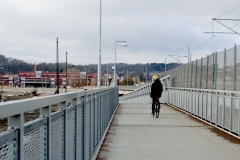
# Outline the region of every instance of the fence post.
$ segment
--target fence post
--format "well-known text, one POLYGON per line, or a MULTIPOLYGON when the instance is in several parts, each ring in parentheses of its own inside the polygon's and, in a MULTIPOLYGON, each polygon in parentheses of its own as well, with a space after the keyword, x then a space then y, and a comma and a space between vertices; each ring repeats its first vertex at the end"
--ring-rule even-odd
POLYGON ((18 159, 22 160, 23 158, 24 160, 24 154, 23 150, 24 146, 23 142, 24 130, 23 125, 24 121, 24 117, 23 113, 21 113, 19 114, 14 116, 8 117, 8 127, 10 127, 12 129, 19 129, 18 136, 18 151, 17 155, 18 159), (18 128, 13 128, 13 127, 17 127, 18 128))
POLYGON ((40 109, 40 113, 41 117, 47 117, 48 121, 47 119, 47 144, 46 149, 47 147, 46 153, 47 151, 46 158, 47 159, 51 159, 51 106, 47 106, 45 107, 44 107, 40 109))
POLYGON ((196 88, 197 83, 196 85, 197 81, 197 65, 198 61, 196 59, 196 63, 195 67, 196 65, 195 72, 195 79, 194 88, 196 88))
POLYGON ((236 66, 237 52, 237 48, 235 43, 234 48, 234 74, 233 87, 233 91, 236 91, 236 73, 237 67, 236 66))
MULTIPOLYGON (((226 86, 225 88, 225 83, 226 79, 225 81, 226 77, 225 79, 226 75, 226 47, 224 50, 224 61, 223 74, 223 90, 225 90, 226 86)), ((224 101, 225 101, 225 100, 224 99, 224 101)))
POLYGON ((200 80, 199 84, 200 82, 200 87, 198 88, 202 89, 202 69, 203 71, 202 66, 203 58, 201 58, 201 62, 200 75, 200 80))
POLYGON ((78 138, 81 138, 77 136, 78 134, 78 129, 79 125, 78 127, 79 123, 78 125, 78 119, 81 118, 77 116, 79 111, 78 110, 77 102, 77 98, 75 98, 71 100, 72 105, 76 106, 75 107, 75 159, 79 159, 78 156, 77 151, 78 153, 78 149, 79 147, 77 141, 78 143, 78 138))
POLYGON ((214 61, 214 73, 213 84, 214 82, 213 87, 214 85, 213 89, 216 89, 216 83, 217 79, 216 81, 217 77, 217 52, 215 52, 214 61))
POLYGON ((67 159, 68 155, 67 157, 67 102, 65 101, 60 103, 59 104, 59 109, 61 109, 64 113, 64 159, 67 159))
POLYGON ((190 88, 194 87, 192 85, 192 76, 193 66, 193 62, 191 62, 191 73, 189 74, 191 74, 190 87, 190 88))
POLYGON ((209 56, 207 56, 206 65, 206 75, 205 88, 203 89, 208 89, 208 66, 209 60, 209 56))
POLYGON ((82 155, 83 159, 87 159, 88 155, 87 157, 87 149, 88 151, 87 146, 87 135, 86 137, 87 133, 87 122, 86 117, 87 119, 86 106, 86 93, 85 91, 85 95, 81 97, 80 98, 81 102, 83 102, 83 146, 82 155))

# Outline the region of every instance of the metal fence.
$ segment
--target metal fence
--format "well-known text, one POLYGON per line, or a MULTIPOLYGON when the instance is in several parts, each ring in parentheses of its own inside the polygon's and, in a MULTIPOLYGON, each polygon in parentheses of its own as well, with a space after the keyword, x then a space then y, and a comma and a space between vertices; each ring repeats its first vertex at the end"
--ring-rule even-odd
POLYGON ((215 52, 208 56, 186 64, 184 64, 178 67, 163 73, 163 75, 170 75, 171 79, 171 87, 192 88, 206 89, 229 90, 236 91, 240 91, 240 46, 235 45, 234 48, 228 49, 221 52, 215 52))
POLYGON ((240 103, 240 92, 234 91, 215 90, 201 89, 178 88, 174 88, 170 87, 167 92, 168 96, 168 103, 177 107, 204 120, 238 136, 240 136, 240 111, 239 107, 240 103))
POLYGON ((62 159, 73 160, 77 159, 81 160, 93 159, 96 155, 106 133, 109 124, 118 104, 118 89, 116 86, 88 91, 74 92, 63 94, 18 101, 7 102, 0 105, 0 119, 8 117, 8 130, 0 134, 0 159, 21 159, 32 160, 47 159, 58 160, 62 159), (34 120, 24 124, 24 113, 36 109, 40 109, 40 117, 34 120), (51 106, 55 104, 59 104, 59 110, 55 112, 51 113, 51 106))

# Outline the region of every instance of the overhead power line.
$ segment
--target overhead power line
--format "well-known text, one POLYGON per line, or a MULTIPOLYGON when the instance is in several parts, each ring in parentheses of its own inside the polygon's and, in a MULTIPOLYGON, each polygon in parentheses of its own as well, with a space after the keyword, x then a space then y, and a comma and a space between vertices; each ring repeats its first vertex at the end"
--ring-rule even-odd
MULTIPOLYGON (((214 27, 214 20, 213 20, 205 27, 204 28, 201 32, 199 32, 197 36, 194 38, 182 48, 179 50, 177 51, 179 52, 185 48, 191 43, 202 33, 203 33, 204 30, 208 27, 209 27, 210 24, 212 24, 212 30, 214 27)), ((191 52, 203 45, 212 39, 216 37, 216 35, 212 35, 214 36, 210 38, 199 45, 192 50, 189 52, 191 52)), ((240 6, 237 7, 221 15, 214 19, 217 19, 223 16, 224 15, 225 15, 239 8, 240 8, 240 6)), ((238 19, 234 19, 232 20, 239 21, 238 19)), ((231 20, 229 19, 221 19, 224 20, 231 20)), ((208 32, 211 33, 215 33, 213 32, 208 32)), ((239 25, 238 23, 236 26, 239 25)), ((222 32, 217 33, 219 34, 222 32)), ((232 26, 231 28, 233 28, 232 26)), ((227 30, 229 30, 228 28, 227 30)))

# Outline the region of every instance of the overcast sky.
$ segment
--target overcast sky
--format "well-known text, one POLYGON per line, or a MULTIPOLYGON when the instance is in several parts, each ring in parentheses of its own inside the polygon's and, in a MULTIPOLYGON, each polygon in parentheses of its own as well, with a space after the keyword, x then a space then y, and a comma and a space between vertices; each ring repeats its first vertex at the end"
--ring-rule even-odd
MULTIPOLYGON (((115 39, 127 41, 128 47, 122 47, 121 43, 117 43, 117 62, 130 63, 162 63, 167 57, 167 62, 178 62, 168 55, 185 55, 187 52, 187 46, 189 45, 193 60, 206 56, 215 51, 222 51, 226 48, 232 48, 235 44, 240 45, 240 35, 234 34, 219 34, 213 38, 212 35, 203 33, 213 31, 218 32, 227 30, 225 27, 216 22, 212 23, 212 18, 224 18, 239 19, 240 11, 240 0, 137 0, 102 0, 102 63, 110 63, 114 61, 115 43, 115 39), (230 14, 226 12, 233 10, 230 14), (206 42, 211 37, 211 41, 206 42)), ((38 63, 45 62, 56 63, 56 38, 59 37, 59 58, 60 62, 65 62, 65 53, 68 52, 68 62, 75 64, 97 64, 99 51, 100 0, 40 0, 2 0, 0 7, 0 53, 6 56, 23 60, 27 62, 34 61, 38 63)), ((226 21, 220 21, 230 27, 235 26, 233 29, 240 33, 240 25, 236 26, 240 22, 226 21)), ((187 58, 180 58, 180 62, 187 62, 187 58)))

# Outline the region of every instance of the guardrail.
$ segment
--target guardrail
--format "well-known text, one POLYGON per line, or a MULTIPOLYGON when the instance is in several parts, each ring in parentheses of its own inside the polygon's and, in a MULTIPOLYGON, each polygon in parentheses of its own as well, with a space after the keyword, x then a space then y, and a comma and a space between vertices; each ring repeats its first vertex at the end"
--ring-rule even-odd
POLYGON ((169 87, 168 90, 168 103, 189 113, 193 115, 202 119, 203 120, 213 124, 220 128, 232 133, 235 135, 240 136, 240 111, 239 107, 240 103, 240 92, 236 91, 216 90, 203 89, 183 88, 173 88, 169 87))
POLYGON ((86 160, 95 158, 106 132, 111 119, 118 105, 118 89, 116 86, 88 91, 74 92, 33 99, 28 99, 3 103, 0 104, 0 119, 8 117, 8 130, 0 134, 0 159, 50 159, 54 160, 65 159, 69 160, 74 159, 82 159, 86 160), (34 120, 24 124, 24 113, 40 108, 40 117, 34 120), (51 113, 51 106, 55 104, 59 104, 59 110, 55 112, 51 113))

